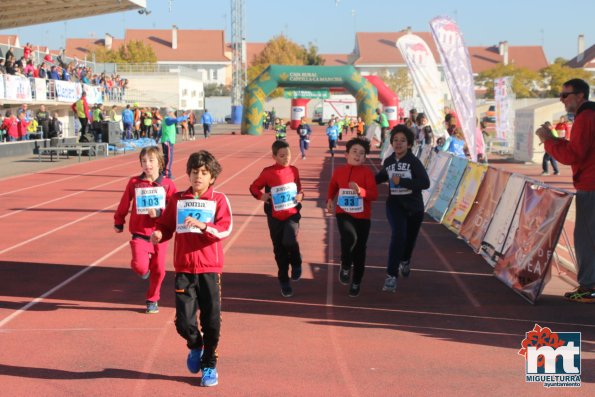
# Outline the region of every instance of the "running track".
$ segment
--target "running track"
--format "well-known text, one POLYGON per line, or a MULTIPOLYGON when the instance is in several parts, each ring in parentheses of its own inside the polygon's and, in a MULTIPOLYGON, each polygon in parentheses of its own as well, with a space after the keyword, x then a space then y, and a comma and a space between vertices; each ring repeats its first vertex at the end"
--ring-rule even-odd
MULTIPOLYGON (((175 149, 174 175, 178 189, 186 189, 185 163, 190 152, 205 148, 216 155, 224 169, 215 187, 229 196, 234 216, 234 232, 225 242, 226 260, 223 282, 223 319, 219 361, 220 383, 215 390, 199 389, 199 377, 189 374, 185 367, 186 347, 173 326, 173 269, 170 252, 158 315, 144 315, 145 283, 129 269, 129 235, 113 233, 113 213, 128 178, 140 172, 137 152, 1 180, 0 209, 0 396, 183 396, 209 393, 220 396, 307 396, 518 395, 544 395, 547 391, 539 384, 524 383, 524 359, 516 354, 524 335, 536 323, 556 331, 582 331, 582 390, 549 390, 551 395, 595 394, 595 306, 566 303, 559 295, 571 287, 555 274, 538 304, 531 306, 491 276, 491 268, 444 227, 428 220, 424 223, 414 255, 414 266, 410 279, 399 279, 397 294, 381 293, 389 229, 384 217, 384 187, 379 201, 374 204, 373 223, 368 249, 368 265, 360 297, 348 298, 347 288, 337 281, 339 242, 334 219, 323 214, 326 189, 333 167, 344 163, 343 155, 330 159, 321 127, 316 128, 307 160, 299 159, 295 136, 289 138, 306 193, 299 236, 304 258, 304 277, 294 285, 294 298, 281 298, 272 251, 261 203, 250 196, 248 186, 264 166, 270 165, 271 133, 261 137, 219 135, 207 140, 178 143, 175 149)), ((372 154, 371 167, 378 167, 377 154, 372 154)))

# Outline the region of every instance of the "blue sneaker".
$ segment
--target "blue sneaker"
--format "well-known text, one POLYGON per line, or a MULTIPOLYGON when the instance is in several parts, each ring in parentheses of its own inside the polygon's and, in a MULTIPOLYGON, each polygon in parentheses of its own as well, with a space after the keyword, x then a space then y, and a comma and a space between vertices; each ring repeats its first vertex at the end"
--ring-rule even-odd
POLYGON ((159 313, 159 311, 158 302, 146 301, 146 313, 149 314, 154 314, 159 313))
POLYGON ((203 353, 203 349, 191 349, 188 355, 187 360, 187 367, 190 372, 194 374, 198 373, 200 370, 200 366, 201 358, 203 353))
POLYGON ((208 387, 216 386, 218 383, 218 375, 217 370, 218 369, 214 368, 207 367, 202 369, 202 373, 201 386, 208 387))

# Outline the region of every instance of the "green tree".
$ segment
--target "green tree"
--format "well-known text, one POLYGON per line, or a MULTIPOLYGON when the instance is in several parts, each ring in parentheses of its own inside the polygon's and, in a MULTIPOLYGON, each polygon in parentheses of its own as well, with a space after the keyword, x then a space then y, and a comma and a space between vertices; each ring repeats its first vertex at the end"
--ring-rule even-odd
POLYGON ((223 84, 217 85, 216 83, 212 83, 204 86, 204 93, 205 97, 220 96, 229 96, 231 93, 231 89, 229 86, 221 85, 223 84))
POLYGON ((127 63, 157 63, 157 58, 153 49, 150 45, 146 45, 140 40, 131 40, 119 48, 109 50, 104 47, 100 46, 93 47, 90 51, 91 56, 95 56, 95 62, 114 63, 124 64, 127 63))
MULTIPOLYGON (((292 41, 283 35, 279 35, 270 40, 260 54, 255 57, 251 67, 247 71, 247 76, 248 82, 252 81, 264 70, 271 64, 288 65, 322 65, 325 61, 317 54, 317 47, 309 43, 308 49, 292 41)), ((270 97, 277 97, 283 95, 283 90, 280 88, 271 93, 270 97)))
POLYGON ((553 63, 540 71, 548 96, 558 97, 561 91, 563 83, 574 78, 579 78, 585 80, 592 85, 595 83, 595 79, 591 73, 580 68, 573 68, 566 66, 567 60, 560 58, 556 58, 553 63))
POLYGON ((394 74, 390 73, 385 69, 382 69, 378 75, 378 77, 382 79, 387 86, 401 98, 407 98, 413 96, 413 84, 410 78, 407 68, 399 68, 394 74))
POLYGON ((532 98, 540 96, 542 92, 542 80, 539 74, 526 68, 518 67, 512 64, 505 65, 499 64, 495 67, 483 72, 479 73, 475 80, 476 84, 487 88, 486 97, 490 98, 494 98, 494 79, 502 77, 513 76, 512 88, 517 98, 532 98))

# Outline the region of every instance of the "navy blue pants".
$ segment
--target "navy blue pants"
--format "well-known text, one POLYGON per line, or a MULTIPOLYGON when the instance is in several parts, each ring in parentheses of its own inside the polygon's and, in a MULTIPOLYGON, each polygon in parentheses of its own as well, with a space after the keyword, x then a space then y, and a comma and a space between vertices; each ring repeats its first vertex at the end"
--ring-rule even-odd
POLYGON ((391 235, 387 268, 387 273, 391 276, 398 277, 398 267, 400 262, 410 260, 423 219, 424 215, 423 211, 415 212, 409 212, 397 204, 390 204, 386 202, 386 215, 391 228, 391 235))

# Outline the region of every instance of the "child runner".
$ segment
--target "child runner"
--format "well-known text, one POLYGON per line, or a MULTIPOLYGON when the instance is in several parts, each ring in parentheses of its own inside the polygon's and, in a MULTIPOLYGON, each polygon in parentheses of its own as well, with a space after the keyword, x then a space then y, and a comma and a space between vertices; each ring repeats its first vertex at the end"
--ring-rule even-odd
POLYGON ((283 123, 283 119, 276 119, 279 121, 275 123, 276 139, 277 140, 285 140, 286 138, 286 134, 287 126, 288 124, 283 123))
POLYGON ((401 124, 394 127, 390 135, 390 142, 395 154, 385 159, 380 170, 376 176, 376 183, 382 183, 388 181, 390 193, 386 202, 386 213, 392 231, 390 241, 387 270, 388 274, 383 287, 383 291, 395 292, 397 280, 399 273, 404 277, 409 277, 411 255, 423 220, 424 210, 422 191, 429 188, 430 184, 429 178, 424 167, 418 158, 410 151, 414 143, 414 133, 407 127, 401 124))
POLYGON ((305 117, 302 117, 301 122, 297 129, 297 132, 300 139, 300 148, 302 159, 306 159, 306 152, 309 147, 310 138, 312 131, 310 126, 308 125, 305 117))
POLYGON ((168 178, 161 175, 164 165, 163 155, 157 146, 143 148, 139 156, 142 172, 139 176, 132 177, 129 181, 123 194, 119 205, 114 215, 114 228, 117 233, 123 232, 126 217, 128 213, 132 202, 129 230, 132 235, 130 243, 132 254, 131 266, 132 270, 144 279, 149 279, 149 287, 146 294, 146 313, 159 313, 158 304, 161 286, 166 273, 165 268, 165 261, 168 247, 168 243, 151 244, 150 237, 155 228, 156 221, 165 207, 166 203, 176 191, 175 184, 168 178))
POLYGON ((190 186, 186 191, 176 193, 168 204, 152 235, 152 242, 168 241, 176 231, 174 254, 176 309, 175 323, 177 331, 187 342, 187 346, 190 350, 187 359, 188 370, 192 373, 197 373, 202 370, 201 386, 214 386, 218 384, 218 373, 216 367, 218 355, 216 351, 220 337, 221 311, 221 276, 223 265, 223 249, 221 240, 229 236, 232 229, 232 215, 228 199, 224 194, 214 190, 213 185, 221 172, 221 166, 212 154, 204 150, 191 154, 187 162, 186 171, 190 181, 190 186), (200 310, 200 330, 196 316, 197 309, 200 310))
POLYGON ((353 275, 349 291, 349 297, 355 297, 359 295, 365 268, 366 246, 371 224, 371 204, 378 196, 374 175, 368 167, 363 165, 370 148, 370 142, 362 138, 354 138, 346 143, 346 154, 347 164, 334 170, 330 183, 327 198, 327 211, 332 214, 334 207, 334 200, 338 193, 336 212, 337 224, 341 238, 341 264, 339 272, 339 279, 342 284, 347 285, 350 279, 351 267, 353 263, 353 275))
POLYGON ((337 126, 335 124, 335 120, 331 118, 329 121, 329 125, 326 130, 326 135, 328 136, 330 153, 333 158, 334 156, 334 149, 337 145, 337 140, 339 135, 339 131, 337 126))
POLYGON ((359 137, 363 137, 364 135, 364 127, 365 125, 361 117, 358 117, 357 120, 357 136, 359 137))
POLYGON ((267 216, 267 221, 278 270, 278 279, 280 283, 282 296, 291 297, 293 293, 288 272, 291 263, 291 280, 298 281, 302 273, 302 259, 297 239, 299 228, 300 213, 303 194, 298 169, 290 165, 291 155, 289 144, 285 141, 275 141, 272 146, 272 156, 275 161, 274 165, 264 168, 258 177, 250 186, 250 192, 255 198, 265 202, 264 209, 267 216))

